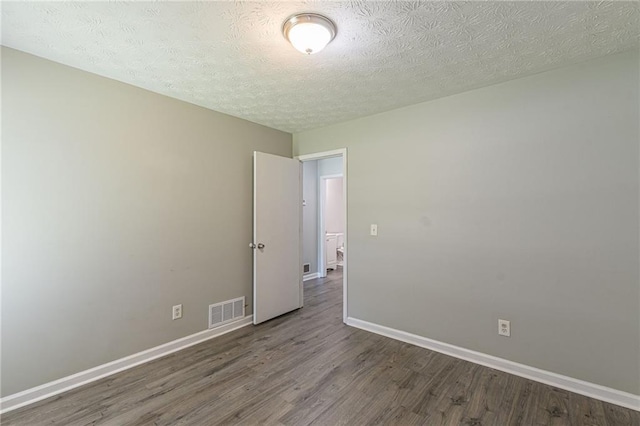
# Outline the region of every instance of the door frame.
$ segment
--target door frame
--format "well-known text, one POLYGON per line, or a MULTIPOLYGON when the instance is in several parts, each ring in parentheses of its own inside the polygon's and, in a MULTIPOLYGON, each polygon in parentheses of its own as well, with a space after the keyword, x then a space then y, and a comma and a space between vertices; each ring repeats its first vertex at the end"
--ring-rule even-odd
MULTIPOLYGON (((319 160, 336 157, 342 157, 343 161, 342 166, 343 190, 344 210, 345 225, 344 234, 343 276, 343 322, 346 322, 348 315, 348 214, 347 216, 348 208, 347 204, 348 200, 347 186, 348 173, 347 148, 333 150, 295 156, 295 158, 302 162, 308 161, 319 160)), ((322 237, 319 241, 319 247, 324 240, 322 237)), ((319 264, 317 268, 323 267, 323 264, 319 264)))

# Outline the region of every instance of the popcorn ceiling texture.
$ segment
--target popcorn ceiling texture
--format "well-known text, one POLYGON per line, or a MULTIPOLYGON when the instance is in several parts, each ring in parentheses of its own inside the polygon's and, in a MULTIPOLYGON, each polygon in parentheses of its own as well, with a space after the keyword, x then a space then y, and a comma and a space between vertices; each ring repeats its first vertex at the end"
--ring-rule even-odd
POLYGON ((638 46, 640 22, 639 2, 364 2, 307 2, 149 2, 133 3, 83 2, 2 2, 2 44, 26 52, 288 132, 300 132, 500 82, 638 46), (324 51, 312 56, 301 55, 281 36, 281 23, 291 14, 307 11, 323 13, 338 24, 338 36, 324 51))

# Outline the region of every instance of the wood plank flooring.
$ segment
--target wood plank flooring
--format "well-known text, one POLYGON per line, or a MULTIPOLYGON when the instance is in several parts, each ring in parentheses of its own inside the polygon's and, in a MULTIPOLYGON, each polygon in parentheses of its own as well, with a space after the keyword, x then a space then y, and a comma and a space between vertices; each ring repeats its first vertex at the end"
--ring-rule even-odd
POLYGON ((245 425, 261 424, 278 425, 358 425, 373 424, 406 425, 640 425, 640 413, 440 354, 346 326, 342 322, 342 276, 338 271, 325 279, 305 282, 305 308, 257 326, 249 326, 220 337, 4 415, 1 419, 2 425, 245 425))

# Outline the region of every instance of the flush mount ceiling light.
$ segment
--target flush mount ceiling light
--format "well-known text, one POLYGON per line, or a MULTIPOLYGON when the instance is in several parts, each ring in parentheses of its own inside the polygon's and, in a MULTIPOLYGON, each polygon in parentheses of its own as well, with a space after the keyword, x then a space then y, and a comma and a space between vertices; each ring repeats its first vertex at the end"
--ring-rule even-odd
POLYGON ((329 19, 321 15, 312 13, 302 13, 291 16, 285 21, 282 28, 284 37, 299 51, 306 54, 314 54, 320 51, 330 42, 334 39, 337 31, 335 24, 329 19))

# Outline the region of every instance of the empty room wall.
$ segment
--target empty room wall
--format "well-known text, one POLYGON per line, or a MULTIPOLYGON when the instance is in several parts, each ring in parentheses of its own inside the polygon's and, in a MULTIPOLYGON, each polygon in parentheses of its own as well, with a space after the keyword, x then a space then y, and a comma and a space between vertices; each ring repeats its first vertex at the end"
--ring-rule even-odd
POLYGON ((328 158, 317 160, 318 164, 318 176, 339 175, 343 173, 342 157, 331 157, 333 158, 328 158))
POLYGON ((640 390, 639 177, 639 53, 632 51, 368 117, 294 135, 295 155, 348 147, 349 316, 639 395, 640 390), (497 318, 510 319, 513 334, 509 339, 497 335, 497 318), (378 223, 378 237, 368 236, 370 223, 378 223), (392 166, 394 173, 379 173, 392 166))
POLYGON ((252 303, 252 252, 247 246, 252 239, 252 152, 256 150, 291 157, 291 135, 9 49, 2 48, 2 396, 8 395, 206 329, 208 304, 245 295, 250 315, 252 303), (183 319, 171 321, 171 306, 182 303, 183 319))

